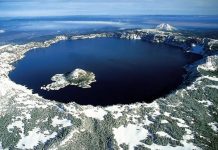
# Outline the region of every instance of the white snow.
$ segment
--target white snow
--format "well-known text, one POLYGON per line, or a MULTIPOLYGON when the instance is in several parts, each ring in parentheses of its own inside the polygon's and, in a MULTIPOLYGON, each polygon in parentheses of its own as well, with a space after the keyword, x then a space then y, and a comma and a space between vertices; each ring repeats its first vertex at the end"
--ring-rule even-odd
POLYGON ((104 120, 104 116, 108 113, 106 111, 101 108, 93 107, 94 108, 89 108, 84 110, 83 112, 87 117, 96 118, 94 119, 104 120))
POLYGON ((210 123, 208 123, 208 124, 214 132, 218 132, 218 124, 214 122, 210 123))
POLYGON ((183 124, 179 122, 177 122, 177 124, 180 128, 181 127, 187 128, 188 126, 185 124, 183 124))
POLYGON ((16 128, 20 129, 20 130, 23 134, 24 130, 24 122, 23 124, 22 120, 18 120, 20 121, 16 121, 9 125, 8 126, 7 128, 9 132, 13 132, 11 131, 15 128, 13 127, 18 127, 16 128))
POLYGON ((60 126, 65 127, 72 126, 71 120, 65 119, 59 119, 58 115, 57 117, 56 115, 52 120, 52 126, 54 127, 62 125, 60 126))
POLYGON ((151 118, 155 118, 160 115, 162 115, 160 113, 160 109, 159 105, 156 101, 154 102, 153 102, 146 107, 150 107, 154 110, 153 111, 150 115, 153 117, 151 118))
POLYGON ((181 123, 185 124, 185 121, 183 119, 179 118, 178 118, 171 116, 171 120, 172 119, 179 121, 181 123))
POLYGON ((96 82, 94 73, 90 72, 80 69, 76 68, 78 69, 73 70, 70 74, 66 76, 65 74, 58 74, 54 75, 51 79, 52 83, 41 87, 41 89, 49 91, 50 90, 58 90, 65 87, 69 85, 72 85, 77 86, 83 88, 91 88, 90 84, 94 82, 96 82), (78 80, 81 79, 83 80, 78 80), (71 79, 68 79, 69 78, 71 79), (78 82, 79 81, 81 82, 78 82))
POLYGON ((165 116, 169 117, 171 113, 168 112, 164 112, 164 114, 165 116))
MULTIPOLYGON (((185 129, 186 133, 183 137, 183 140, 179 141, 185 146, 178 146, 174 147, 170 145, 169 144, 165 146, 159 145, 153 143, 152 145, 144 145, 144 146, 153 150, 200 150, 201 148, 195 146, 193 143, 187 141, 194 138, 193 134, 192 134, 191 130, 187 129, 185 129)), ((162 132, 156 132, 163 136, 167 136, 166 137, 168 136, 172 138, 172 137, 167 134, 168 133, 162 132)))
POLYGON ((207 107, 213 105, 213 103, 211 101, 207 100, 203 100, 201 101, 197 101, 200 103, 205 104, 203 105, 207 107))
POLYGON ((79 130, 72 130, 67 136, 61 143, 60 146, 63 146, 64 145, 72 139, 75 133, 79 133, 79 130))
POLYGON ((0 144, 0 150, 3 150, 2 143, 1 141, 0 144))
POLYGON ((181 127, 187 128, 189 126, 186 125, 184 120, 180 118, 172 117, 171 115, 171 119, 179 121, 177 123, 177 124, 180 128, 181 127))
MULTIPOLYGON (((144 119, 143 124, 148 126, 149 125, 155 122, 150 121, 148 118, 148 116, 145 116, 145 121, 144 119)), ((139 117, 140 119, 140 116, 139 117)))
POLYGON ((118 119, 120 117, 124 115, 121 113, 125 111, 125 108, 123 106, 117 105, 112 105, 114 106, 109 106, 104 109, 108 111, 112 113, 110 114, 112 114, 114 119, 118 119))
POLYGON ((12 45, 8 44, 6 45, 4 45, 0 46, 0 50, 10 46, 12 45))
POLYGON ((169 145, 169 144, 165 146, 159 145, 153 143, 152 145, 147 145, 144 147, 149 148, 152 150, 183 150, 180 148, 181 149, 177 149, 177 147, 173 147, 169 145))
POLYGON ((19 141, 16 147, 19 149, 34 149, 34 147, 38 145, 40 142, 44 143, 48 140, 55 137, 57 134, 58 133, 54 132, 53 133, 49 135, 50 134, 44 134, 40 132, 40 128, 35 128, 31 131, 29 131, 27 136, 25 136, 23 135, 21 139, 19 141))
POLYGON ((139 126, 132 124, 128 124, 125 128, 123 125, 118 128, 113 128, 114 137, 118 144, 119 145, 124 143, 128 145, 130 150, 133 150, 135 145, 136 147, 139 144, 143 144, 140 141, 147 138, 148 132, 147 130, 140 126, 139 126))
POLYGON ((27 112, 25 115, 27 120, 31 119, 31 114, 27 114, 27 112))
POLYGON ((165 132, 161 131, 159 131, 155 133, 158 134, 160 136, 167 137, 173 139, 170 135, 165 132))
POLYGON ((80 112, 81 110, 76 107, 74 103, 75 102, 72 102, 66 105, 64 105, 64 110, 65 108, 66 112, 68 112, 74 116, 74 117, 79 118, 80 118, 81 113, 80 112))
POLYGON ((192 84, 192 85, 186 87, 187 90, 196 90, 197 89, 195 85, 196 84, 192 84))
POLYGON ((118 119, 119 117, 123 116, 122 113, 112 113, 114 119, 118 119))
POLYGON ((210 50, 214 50, 215 48, 215 51, 218 44, 218 40, 214 39, 211 39, 209 43, 208 44, 210 50))
POLYGON ((75 69, 71 74, 72 78, 76 79, 79 78, 80 74, 86 74, 86 71, 81 69, 75 69))
POLYGON ((63 74, 58 74, 54 75, 51 79, 51 81, 53 81, 52 83, 45 86, 42 86, 41 89, 49 91, 50 90, 58 90, 65 87, 69 85, 69 83, 66 79, 63 74))
POLYGON ((214 76, 203 76, 199 78, 202 79, 207 79, 213 81, 217 81, 218 83, 218 78, 214 76))
POLYGON ((206 87, 211 88, 218 89, 218 85, 206 85, 206 87))
POLYGON ((161 120, 161 124, 170 123, 166 120, 161 120))
POLYGON ((201 149, 193 145, 193 143, 184 143, 183 142, 184 146, 178 146, 174 147, 168 144, 169 145, 164 146, 155 144, 149 145, 145 145, 145 147, 150 148, 152 150, 199 150, 201 149))
POLYGON ((209 71, 216 71, 218 69, 216 63, 215 62, 216 58, 217 60, 218 58, 217 56, 208 56, 208 57, 205 64, 200 65, 196 68, 204 69, 202 70, 209 71))
POLYGON ((176 28, 170 25, 165 23, 161 23, 160 25, 156 26, 156 29, 166 31, 171 31, 176 30, 176 28))

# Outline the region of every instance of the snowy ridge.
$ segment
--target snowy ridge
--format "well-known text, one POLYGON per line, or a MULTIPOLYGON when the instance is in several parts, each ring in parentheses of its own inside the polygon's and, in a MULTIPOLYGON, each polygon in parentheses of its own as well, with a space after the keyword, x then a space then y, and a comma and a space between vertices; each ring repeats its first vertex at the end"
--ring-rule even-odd
POLYGON ((159 30, 168 31, 172 31, 176 30, 176 28, 170 25, 165 23, 162 23, 158 25, 157 24, 156 29, 159 30))
POLYGON ((198 69, 202 69, 206 71, 214 71, 218 70, 217 65, 218 67, 218 62, 215 60, 218 60, 218 56, 209 56, 207 59, 205 64, 198 66, 198 69))
POLYGON ((180 33, 171 31, 167 31, 154 29, 141 29, 137 30, 130 30, 114 32, 100 33, 93 34, 75 35, 71 36, 70 39, 75 40, 89 39, 98 38, 110 37, 117 38, 132 40, 141 40, 150 42, 155 43, 162 43, 167 45, 179 47, 185 51, 203 55, 206 51, 212 51, 217 49, 218 47, 218 40, 206 38, 190 37, 185 36, 180 33))

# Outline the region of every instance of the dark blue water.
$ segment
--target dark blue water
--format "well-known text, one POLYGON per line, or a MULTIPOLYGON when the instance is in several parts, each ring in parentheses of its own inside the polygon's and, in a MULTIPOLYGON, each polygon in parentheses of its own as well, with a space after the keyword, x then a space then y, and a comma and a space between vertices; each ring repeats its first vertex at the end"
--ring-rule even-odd
POLYGON ((179 86, 183 80, 182 76, 186 73, 182 67, 198 58, 195 54, 185 53, 182 50, 164 45, 156 45, 141 41, 132 41, 120 39, 106 38, 99 38, 97 39, 92 39, 72 41, 63 41, 55 44, 47 48, 38 49, 30 51, 25 55, 27 56, 15 64, 16 69, 10 73, 10 78, 17 83, 24 85, 31 89, 36 93, 46 98, 55 100, 66 103, 69 102, 74 101, 80 104, 102 105, 102 106, 122 103, 123 104, 127 104, 135 102, 151 102, 157 98, 165 95, 179 86), (79 68, 90 71, 95 73, 97 82, 92 84, 92 88, 88 89, 84 89, 73 86, 69 86, 58 91, 45 91, 40 89, 41 86, 51 83, 50 78, 56 74, 69 72, 77 68, 79 68))

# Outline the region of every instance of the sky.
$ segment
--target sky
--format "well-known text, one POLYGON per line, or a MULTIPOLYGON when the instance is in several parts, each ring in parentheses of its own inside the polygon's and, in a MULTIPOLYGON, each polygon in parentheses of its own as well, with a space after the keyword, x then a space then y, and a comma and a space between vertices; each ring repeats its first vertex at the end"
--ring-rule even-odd
POLYGON ((217 12, 218 4, 218 0, 0 0, 0 17, 38 16, 55 16, 78 15, 218 15, 218 10, 217 12))

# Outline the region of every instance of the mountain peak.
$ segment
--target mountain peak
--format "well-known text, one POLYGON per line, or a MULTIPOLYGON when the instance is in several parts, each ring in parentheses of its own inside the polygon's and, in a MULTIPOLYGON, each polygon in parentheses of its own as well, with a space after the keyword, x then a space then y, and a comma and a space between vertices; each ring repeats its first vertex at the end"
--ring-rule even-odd
POLYGON ((176 30, 176 28, 166 23, 162 23, 158 25, 157 24, 156 29, 166 31, 172 31, 176 30))

